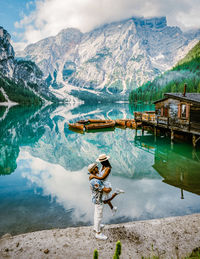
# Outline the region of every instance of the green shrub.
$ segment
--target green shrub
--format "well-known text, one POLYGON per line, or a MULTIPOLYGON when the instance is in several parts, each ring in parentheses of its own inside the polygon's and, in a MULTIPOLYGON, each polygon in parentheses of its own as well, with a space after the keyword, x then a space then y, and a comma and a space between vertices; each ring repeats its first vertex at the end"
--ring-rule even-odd
POLYGON ((93 259, 98 259, 98 253, 97 249, 95 249, 93 255, 93 259))
POLYGON ((186 257, 186 259, 189 258, 196 259, 200 259, 200 247, 195 249, 194 249, 189 257, 186 257))
POLYGON ((113 257, 113 259, 119 259, 121 254, 121 242, 119 241, 117 241, 116 246, 115 253, 113 257))

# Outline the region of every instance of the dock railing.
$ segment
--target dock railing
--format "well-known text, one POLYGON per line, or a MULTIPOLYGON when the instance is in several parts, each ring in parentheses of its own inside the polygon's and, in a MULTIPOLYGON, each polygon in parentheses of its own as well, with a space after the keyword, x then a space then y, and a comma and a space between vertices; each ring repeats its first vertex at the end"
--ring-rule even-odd
POLYGON ((136 123, 139 122, 143 125, 145 126, 149 126, 154 127, 154 131, 157 127, 164 128, 170 130, 171 130, 171 140, 175 139, 174 138, 174 131, 178 131, 184 133, 188 133, 193 134, 192 137, 192 142, 194 147, 196 147, 196 143, 200 140, 200 124, 198 121, 197 123, 192 121, 192 122, 187 118, 180 118, 160 115, 155 113, 154 111, 147 111, 143 112, 134 112, 134 115, 136 123))
POLYGON ((173 118, 157 115, 156 115, 154 111, 147 111, 143 112, 134 112, 135 117, 135 121, 140 122, 144 122, 148 123, 152 125, 159 126, 167 128, 169 127, 173 127, 188 130, 189 132, 190 128, 190 122, 186 120, 176 118, 176 120, 172 119, 173 118))
POLYGON ((166 117, 158 115, 155 114, 155 111, 147 111, 143 112, 136 112, 134 113, 135 117, 135 119, 136 121, 147 122, 150 124, 157 125, 162 125, 166 127, 170 126, 169 125, 169 117, 166 117))
POLYGON ((149 122, 156 123, 156 116, 154 111, 148 111, 146 112, 134 112, 135 120, 138 121, 144 121, 149 122))
POLYGON ((168 117, 160 116, 156 116, 156 121, 158 126, 159 124, 162 125, 169 126, 169 118, 168 117))

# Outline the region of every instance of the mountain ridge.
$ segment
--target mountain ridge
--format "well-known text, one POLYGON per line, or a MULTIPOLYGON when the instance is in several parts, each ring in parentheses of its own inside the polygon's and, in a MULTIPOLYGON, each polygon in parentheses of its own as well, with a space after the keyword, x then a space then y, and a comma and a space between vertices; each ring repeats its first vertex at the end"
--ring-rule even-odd
POLYGON ((65 99, 71 98, 90 101, 115 100, 127 100, 131 90, 154 78, 172 67, 179 59, 183 57, 188 49, 192 48, 198 39, 200 39, 200 31, 193 32, 190 35, 182 32, 180 28, 167 26, 167 22, 166 17, 144 18, 140 18, 132 17, 132 18, 103 25, 87 33, 83 33, 73 28, 62 31, 56 36, 44 39, 27 47, 24 51, 16 54, 22 58, 34 60, 43 72, 48 84, 53 92, 59 94, 65 99), (64 41, 57 41, 61 34, 64 41))

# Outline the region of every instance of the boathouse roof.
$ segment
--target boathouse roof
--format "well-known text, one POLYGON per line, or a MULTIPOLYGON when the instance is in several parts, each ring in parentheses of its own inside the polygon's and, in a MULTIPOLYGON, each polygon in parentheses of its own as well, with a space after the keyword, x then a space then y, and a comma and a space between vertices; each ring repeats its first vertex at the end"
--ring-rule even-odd
POLYGON ((177 99, 179 100, 186 101, 200 105, 200 93, 186 93, 184 97, 183 94, 184 93, 166 93, 164 94, 165 98, 155 101, 154 103, 159 103, 157 102, 163 101, 169 98, 177 99))

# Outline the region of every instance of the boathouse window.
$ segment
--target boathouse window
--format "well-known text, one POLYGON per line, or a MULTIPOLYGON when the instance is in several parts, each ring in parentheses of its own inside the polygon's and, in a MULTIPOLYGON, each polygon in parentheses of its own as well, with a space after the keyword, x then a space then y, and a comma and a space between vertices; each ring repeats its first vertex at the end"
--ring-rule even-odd
POLYGON ((181 118, 186 118, 186 104, 182 104, 181 107, 181 118))
POLYGON ((189 118, 190 109, 190 105, 188 104, 179 104, 178 109, 178 118, 187 119, 189 118))

